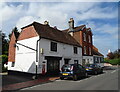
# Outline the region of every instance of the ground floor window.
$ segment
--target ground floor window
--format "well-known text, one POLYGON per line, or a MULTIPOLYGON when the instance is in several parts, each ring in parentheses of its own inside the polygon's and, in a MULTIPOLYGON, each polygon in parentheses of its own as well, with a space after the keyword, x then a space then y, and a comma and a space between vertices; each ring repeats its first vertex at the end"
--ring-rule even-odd
POLYGON ((85 59, 82 60, 82 65, 85 66, 85 59))
POLYGON ((78 60, 74 60, 74 64, 78 64, 78 60))
POLYGON ((69 60, 71 59, 64 59, 64 64, 69 64, 69 60))
POLYGON ((12 67, 16 66, 15 65, 15 62, 12 62, 11 68, 12 67))

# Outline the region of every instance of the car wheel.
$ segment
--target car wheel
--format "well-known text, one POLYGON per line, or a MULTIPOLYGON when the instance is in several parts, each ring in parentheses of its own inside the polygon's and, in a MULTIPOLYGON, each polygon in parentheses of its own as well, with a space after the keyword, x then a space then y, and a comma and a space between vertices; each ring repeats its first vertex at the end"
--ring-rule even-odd
POLYGON ((74 75, 73 78, 74 81, 77 81, 77 75, 74 75))
POLYGON ((61 80, 65 79, 63 78, 65 77, 60 77, 61 80))
POLYGON ((93 73, 96 75, 99 73, 96 71, 93 73))

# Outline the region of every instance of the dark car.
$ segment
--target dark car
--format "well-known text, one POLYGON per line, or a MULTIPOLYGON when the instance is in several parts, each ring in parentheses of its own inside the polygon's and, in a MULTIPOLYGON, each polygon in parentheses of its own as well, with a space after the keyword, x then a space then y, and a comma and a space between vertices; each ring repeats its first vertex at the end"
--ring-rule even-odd
POLYGON ((88 75, 85 69, 86 68, 79 64, 66 64, 62 66, 60 74, 60 79, 64 80, 62 79, 72 77, 75 82, 79 77, 87 77, 88 75))
POLYGON ((96 64, 87 64, 86 66, 85 64, 86 70, 88 73, 89 74, 95 74, 96 75, 103 72, 103 68, 100 66, 96 64))

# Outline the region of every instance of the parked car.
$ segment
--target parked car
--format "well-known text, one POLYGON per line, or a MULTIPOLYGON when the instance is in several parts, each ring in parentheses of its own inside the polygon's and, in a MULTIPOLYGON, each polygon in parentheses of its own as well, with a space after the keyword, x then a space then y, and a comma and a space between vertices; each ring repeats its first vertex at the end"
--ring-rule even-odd
POLYGON ((100 66, 96 64, 87 64, 86 66, 85 64, 86 70, 88 73, 89 74, 95 74, 96 75, 103 72, 103 68, 100 66))
POLYGON ((60 73, 60 79, 63 80, 65 78, 69 78, 69 77, 73 78, 74 82, 75 81, 80 77, 87 77, 88 75, 85 69, 86 68, 79 64, 66 64, 62 66, 60 73))

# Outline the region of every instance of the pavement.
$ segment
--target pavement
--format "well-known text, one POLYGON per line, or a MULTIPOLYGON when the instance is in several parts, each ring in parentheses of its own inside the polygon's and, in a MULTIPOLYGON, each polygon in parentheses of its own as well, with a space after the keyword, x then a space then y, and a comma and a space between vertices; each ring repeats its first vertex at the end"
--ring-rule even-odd
POLYGON ((1 92, 2 91, 9 91, 18 90, 24 88, 29 87, 40 84, 51 82, 57 79, 59 79, 59 77, 51 76, 42 77, 44 76, 41 77, 41 76, 34 80, 29 77, 27 77, 23 76, 25 77, 13 75, 5 75, 8 73, 3 73, 2 84, 4 86, 0 87, 1 92))

